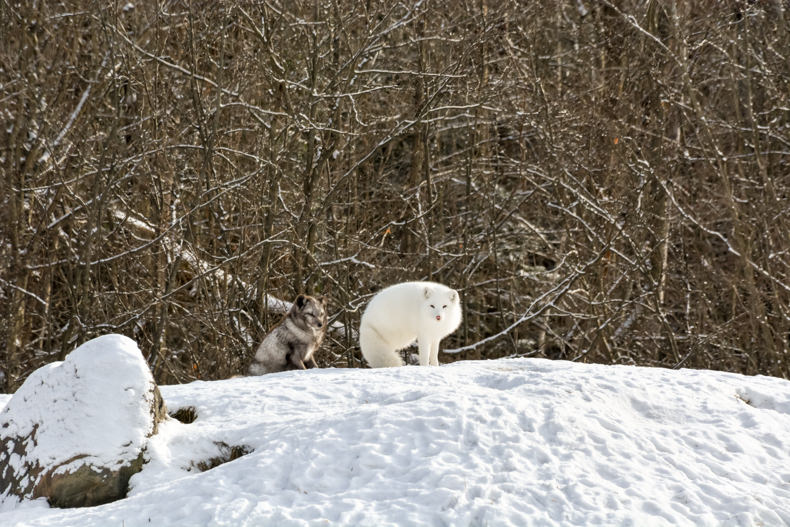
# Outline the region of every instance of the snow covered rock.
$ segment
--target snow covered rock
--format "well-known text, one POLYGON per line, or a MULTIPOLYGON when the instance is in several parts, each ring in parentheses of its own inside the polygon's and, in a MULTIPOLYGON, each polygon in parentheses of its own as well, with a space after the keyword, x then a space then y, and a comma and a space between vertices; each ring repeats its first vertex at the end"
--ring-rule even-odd
POLYGON ((10 400, 0 415, 0 497, 38 498, 46 497, 51 505, 59 507, 80 507, 109 502, 125 496, 130 476, 141 470, 144 461, 143 454, 149 437, 157 432, 157 425, 166 418, 166 408, 146 362, 134 341, 121 335, 105 335, 83 344, 68 355, 65 361, 49 364, 33 372, 10 400))

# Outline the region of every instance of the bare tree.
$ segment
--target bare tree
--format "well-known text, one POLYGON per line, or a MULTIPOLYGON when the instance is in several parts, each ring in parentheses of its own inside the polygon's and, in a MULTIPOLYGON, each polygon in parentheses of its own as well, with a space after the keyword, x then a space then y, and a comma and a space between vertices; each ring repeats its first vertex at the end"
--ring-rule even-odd
POLYGON ((328 294, 336 328, 318 359, 323 366, 361 366, 353 330, 366 300, 381 286, 407 279, 434 279, 462 289, 465 325, 448 340, 443 360, 530 356, 613 363, 700 367, 787 376, 790 292, 787 203, 790 153, 788 8, 784 2, 711 2, 671 5, 656 1, 561 1, 548 6, 512 1, 419 2, 272 1, 239 5, 172 1, 111 6, 76 0, 64 3, 1 3, 0 98, 0 166, 3 170, 0 216, 0 382, 12 392, 35 367, 61 358, 80 342, 104 332, 123 332, 138 341, 160 383, 224 377, 241 371, 255 345, 300 291, 328 294))

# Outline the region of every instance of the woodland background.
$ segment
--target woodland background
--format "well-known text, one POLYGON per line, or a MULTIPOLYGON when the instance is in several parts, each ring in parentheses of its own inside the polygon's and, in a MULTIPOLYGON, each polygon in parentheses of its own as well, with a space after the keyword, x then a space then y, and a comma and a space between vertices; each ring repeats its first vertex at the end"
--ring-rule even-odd
POLYGON ((353 331, 369 296, 386 284, 413 279, 436 280, 460 289, 466 319, 444 346, 459 351, 440 360, 528 356, 608 363, 707 368, 790 376, 790 1, 514 0, 143 1, 127 2, 1 0, 0 22, 0 391, 11 393, 38 366, 62 358, 78 344, 101 333, 120 332, 136 339, 160 384, 222 378, 241 372, 259 340, 281 316, 282 304, 301 292, 326 294, 336 326, 318 358, 320 366, 363 366, 353 331))

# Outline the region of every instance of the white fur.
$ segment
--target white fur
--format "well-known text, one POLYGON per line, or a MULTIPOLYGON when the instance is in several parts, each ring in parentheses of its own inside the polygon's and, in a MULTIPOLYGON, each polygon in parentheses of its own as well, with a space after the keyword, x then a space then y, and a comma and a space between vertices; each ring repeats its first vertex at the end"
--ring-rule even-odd
POLYGON ((406 282, 390 286, 377 293, 371 300, 361 318, 359 337, 360 347, 363 355, 372 368, 402 366, 403 361, 397 352, 417 341, 420 365, 438 365, 439 342, 459 327, 462 317, 459 294, 454 290, 444 285, 432 282, 406 282))

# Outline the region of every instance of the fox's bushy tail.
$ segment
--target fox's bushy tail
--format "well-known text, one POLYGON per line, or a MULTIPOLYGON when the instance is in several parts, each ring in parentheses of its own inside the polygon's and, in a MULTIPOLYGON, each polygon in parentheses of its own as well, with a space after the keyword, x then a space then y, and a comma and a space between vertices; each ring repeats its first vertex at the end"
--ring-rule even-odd
POLYGON ((361 324, 359 332, 359 341, 362 354, 372 368, 393 367, 398 367, 404 365, 403 361, 397 351, 392 348, 381 336, 374 328, 367 324, 361 324))

